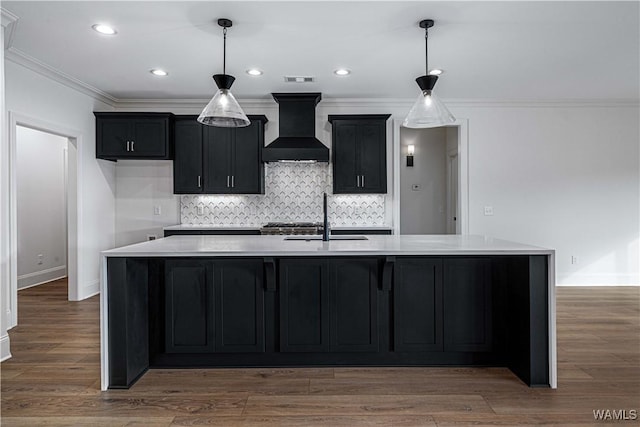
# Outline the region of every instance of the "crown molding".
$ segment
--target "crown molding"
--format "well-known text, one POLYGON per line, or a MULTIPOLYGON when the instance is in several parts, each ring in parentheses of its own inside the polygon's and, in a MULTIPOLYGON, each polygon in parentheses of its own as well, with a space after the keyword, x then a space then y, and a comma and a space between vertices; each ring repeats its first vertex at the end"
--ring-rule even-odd
POLYGON ((5 53, 5 59, 20 65, 50 79, 98 100, 109 105, 117 103, 117 99, 109 94, 59 70, 11 46, 5 53))
MULTIPOLYGON (((574 100, 510 100, 466 99, 444 99, 443 101, 449 108, 587 108, 640 107, 640 99, 596 99, 574 100)), ((323 98, 317 108, 371 108, 375 109, 384 108, 410 108, 416 100, 411 99, 391 98, 323 98)), ((170 109, 200 109, 209 102, 209 99, 118 99, 112 106, 117 109, 130 109, 134 110, 159 108, 170 109)), ((243 108, 277 108, 277 103, 270 99, 247 99, 237 98, 243 108)))
POLYGON ((4 48, 5 50, 11 47, 13 40, 19 17, 11 12, 4 8, 0 7, 1 23, 4 33, 4 48))

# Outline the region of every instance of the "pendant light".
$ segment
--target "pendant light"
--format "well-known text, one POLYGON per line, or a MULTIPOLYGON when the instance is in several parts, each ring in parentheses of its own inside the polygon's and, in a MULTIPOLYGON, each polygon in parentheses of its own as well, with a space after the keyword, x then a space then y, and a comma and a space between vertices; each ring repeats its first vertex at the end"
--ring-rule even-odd
POLYGON ((226 74, 226 38, 227 28, 232 27, 232 21, 228 19, 218 19, 218 25, 223 28, 224 45, 223 50, 223 74, 217 74, 212 76, 219 89, 204 109, 198 118, 197 121, 205 125, 220 127, 244 127, 250 125, 250 121, 247 117, 230 91, 230 89, 236 77, 226 74))
POLYGON ((403 127, 414 128, 428 128, 448 125, 455 122, 455 118, 437 96, 433 93, 433 89, 438 79, 438 75, 430 75, 428 65, 428 29, 434 25, 434 20, 427 19, 420 21, 419 26, 425 30, 425 46, 426 68, 425 75, 416 78, 416 81, 421 90, 421 93, 403 122, 403 127))

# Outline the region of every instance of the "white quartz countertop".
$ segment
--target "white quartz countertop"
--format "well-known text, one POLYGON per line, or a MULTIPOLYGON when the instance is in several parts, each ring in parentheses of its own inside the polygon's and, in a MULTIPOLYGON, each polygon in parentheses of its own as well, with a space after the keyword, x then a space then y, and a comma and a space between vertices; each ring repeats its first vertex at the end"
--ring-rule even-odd
MULTIPOLYGON (((163 229, 168 231, 205 230, 222 230, 226 231, 245 230, 260 230, 261 227, 257 226, 227 226, 213 225, 191 224, 179 224, 165 227, 163 229)), ((370 230, 392 230, 392 227, 388 226, 339 226, 333 227, 332 225, 331 229, 340 231, 345 230, 356 230, 354 231, 363 230, 363 231, 370 230)))
POLYGON ((196 230, 223 230, 227 231, 242 230, 260 230, 261 227, 257 226, 227 226, 213 225, 191 224, 177 224, 179 225, 168 226, 164 227, 164 230, 171 231, 196 230))
POLYGON ((335 256, 424 255, 508 255, 553 254, 555 250, 482 236, 468 235, 368 235, 366 240, 334 240, 329 242, 297 240, 286 240, 284 235, 178 235, 104 251, 102 255, 108 257, 175 257, 240 256, 244 257, 257 256, 335 256))

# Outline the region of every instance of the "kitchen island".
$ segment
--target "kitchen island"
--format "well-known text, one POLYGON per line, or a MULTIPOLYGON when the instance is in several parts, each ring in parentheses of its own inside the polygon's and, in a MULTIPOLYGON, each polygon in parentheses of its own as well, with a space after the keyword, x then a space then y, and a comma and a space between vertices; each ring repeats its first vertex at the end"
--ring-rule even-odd
POLYGON ((174 236, 102 252, 101 301, 101 352, 102 388, 128 388, 150 368, 203 367, 328 366, 506 366, 527 385, 556 388, 555 323, 555 278, 553 250, 485 237, 452 235, 358 236, 357 241, 341 235, 326 243, 320 240, 287 240, 287 236, 174 236))

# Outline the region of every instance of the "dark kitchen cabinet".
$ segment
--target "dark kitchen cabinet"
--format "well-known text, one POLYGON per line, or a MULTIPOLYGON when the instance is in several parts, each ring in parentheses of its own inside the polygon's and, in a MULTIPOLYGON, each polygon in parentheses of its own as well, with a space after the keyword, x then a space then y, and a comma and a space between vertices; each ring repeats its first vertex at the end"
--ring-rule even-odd
POLYGON ((167 353, 202 353, 213 352, 215 347, 214 336, 214 319, 213 262, 201 260, 178 259, 174 260, 167 260, 165 266, 165 347, 167 353))
POLYGON ((174 169, 174 194, 186 194, 201 193, 203 189, 203 164, 202 160, 203 144, 203 126, 196 121, 197 116, 177 116, 175 120, 174 131, 174 138, 175 152, 173 165, 174 169))
POLYGON ((378 264, 376 259, 323 260, 299 259, 288 259, 280 261, 280 349, 284 352, 362 352, 378 350, 378 264))
POLYGON ((328 119, 332 125, 333 194, 348 193, 387 193, 386 158, 386 122, 390 115, 329 115, 328 119))
POLYGON ((219 261, 182 259, 166 260, 165 269, 165 349, 166 353, 227 353, 232 352, 247 353, 264 351, 264 312, 263 265, 262 260, 223 260, 219 261))
POLYGON ((134 113, 96 112, 96 157, 109 160, 128 159, 173 159, 171 131, 173 114, 169 113, 134 113))
POLYGON ((328 266, 325 259, 287 259, 281 261, 279 267, 280 323, 280 352, 325 352, 329 350, 329 303, 328 280, 328 266))
POLYGON ((330 351, 341 352, 378 352, 378 321, 377 317, 378 307, 378 263, 373 259, 358 259, 340 260, 329 260, 329 277, 330 351))
POLYGON ((251 121, 249 126, 241 128, 222 128, 202 125, 196 121, 197 116, 177 116, 175 132, 176 150, 174 165, 174 194, 264 194, 264 168, 261 158, 264 141, 264 124, 268 121, 264 115, 248 116, 251 121))
POLYGON ((480 352, 492 350, 492 289, 491 260, 486 258, 457 258, 451 257, 443 260, 444 300, 444 351, 480 352))
POLYGON ((442 294, 443 287, 442 272, 442 260, 437 258, 398 258, 394 271, 393 291, 394 333, 394 350, 400 352, 417 351, 421 352, 442 351, 443 345, 442 317, 443 313, 442 294))

